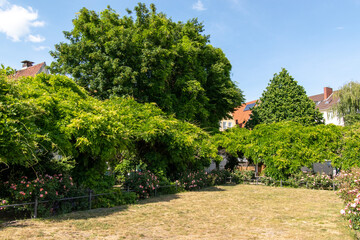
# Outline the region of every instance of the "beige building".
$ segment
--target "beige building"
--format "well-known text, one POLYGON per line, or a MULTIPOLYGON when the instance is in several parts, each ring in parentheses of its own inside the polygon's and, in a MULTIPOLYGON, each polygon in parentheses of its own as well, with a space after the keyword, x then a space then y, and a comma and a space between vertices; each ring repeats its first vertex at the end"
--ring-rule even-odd
POLYGON ((328 87, 324 87, 324 93, 322 93, 317 95, 309 96, 309 98, 315 102, 316 106, 320 111, 323 115, 325 122, 325 124, 332 124, 337 125, 344 126, 344 123, 343 118, 339 118, 334 114, 333 113, 331 109, 339 100, 340 99, 334 97, 334 93, 332 88, 328 87))

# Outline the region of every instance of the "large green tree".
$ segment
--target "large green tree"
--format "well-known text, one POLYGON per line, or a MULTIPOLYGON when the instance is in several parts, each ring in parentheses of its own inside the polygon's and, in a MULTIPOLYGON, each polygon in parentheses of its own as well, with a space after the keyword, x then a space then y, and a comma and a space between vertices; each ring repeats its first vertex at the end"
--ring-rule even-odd
POLYGON ((334 105, 332 109, 335 114, 336 114, 338 118, 343 118, 346 125, 351 125, 357 122, 360 122, 360 83, 351 81, 340 88, 339 91, 335 92, 334 95, 335 98, 338 98, 339 101, 334 105))
POLYGON ((101 181, 107 168, 116 169, 120 164, 123 171, 133 169, 138 165, 164 176, 173 177, 177 173, 189 169, 196 170, 203 169, 211 163, 211 159, 218 159, 217 150, 210 142, 210 136, 200 128, 187 122, 176 119, 172 116, 165 113, 154 104, 146 103, 139 103, 130 98, 115 97, 102 101, 89 96, 86 91, 67 76, 39 74, 35 77, 20 78, 15 81, 8 78, 6 70, 0 68, 0 171, 4 171, 0 176, 1 181, 22 171, 71 171, 75 179, 91 187, 96 187, 101 181))
POLYGON ((257 103, 257 105, 252 109, 252 113, 249 120, 246 125, 248 128, 252 128, 256 125, 262 123, 271 123, 283 121, 292 121, 307 125, 311 125, 320 124, 324 122, 322 115, 319 110, 315 108, 315 103, 307 97, 306 93, 303 87, 298 84, 285 68, 278 74, 274 74, 273 78, 257 103))
POLYGON ((139 3, 135 8, 135 17, 129 9, 128 14, 122 17, 109 7, 99 14, 85 8, 81 9, 73 21, 74 29, 63 33, 69 42, 55 45, 55 51, 50 52, 56 61, 51 64, 51 72, 71 75, 78 84, 82 86, 94 96, 100 99, 106 99, 113 95, 120 96, 133 96, 137 102, 154 102, 165 112, 175 114, 176 118, 186 120, 206 128, 217 129, 219 121, 243 102, 243 95, 230 78, 231 64, 220 48, 216 48, 209 44, 209 36, 203 34, 204 26, 195 19, 185 22, 174 22, 163 13, 157 13, 153 4, 148 8, 143 4, 139 3))

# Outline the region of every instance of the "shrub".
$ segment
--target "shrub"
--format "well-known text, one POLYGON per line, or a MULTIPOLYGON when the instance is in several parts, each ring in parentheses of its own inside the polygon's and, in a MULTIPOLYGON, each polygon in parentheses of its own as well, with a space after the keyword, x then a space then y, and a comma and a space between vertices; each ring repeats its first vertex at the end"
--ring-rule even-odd
POLYGON ((137 194, 139 198, 148 198, 151 196, 153 196, 159 187, 159 181, 158 177, 154 175, 154 174, 147 170, 143 171, 134 171, 130 172, 128 177, 125 182, 125 186, 129 187, 132 190, 137 194))
POLYGON ((211 184, 208 185, 218 185, 225 184, 228 180, 231 175, 231 172, 227 170, 212 170, 210 174, 211 180, 211 184))
POLYGON ((241 170, 240 168, 236 168, 233 173, 232 176, 232 181, 239 184, 240 183, 246 182, 252 180, 255 176, 255 172, 251 170, 241 170))
POLYGON ((332 190, 333 188, 333 184, 334 180, 329 176, 324 174, 306 174, 301 172, 297 174, 291 175, 288 179, 281 182, 268 177, 263 177, 261 178, 261 182, 268 186, 280 186, 282 183, 282 186, 286 186, 296 188, 301 187, 305 187, 311 189, 315 189, 332 190))
POLYGON ((339 189, 337 193, 340 197, 346 203, 348 203, 354 200, 357 196, 359 192, 360 186, 360 169, 358 168, 353 168, 352 170, 346 171, 341 171, 339 175, 336 177, 336 181, 339 185, 339 189))
POLYGON ((130 204, 132 204, 136 202, 137 198, 137 194, 133 192, 125 192, 120 189, 110 189, 112 190, 108 190, 108 194, 100 196, 97 196, 94 200, 93 208, 109 208, 121 205, 130 204))
POLYGON ((187 172, 180 175, 179 181, 183 189, 191 191, 192 190, 198 190, 207 186, 211 186, 213 178, 211 175, 204 171, 197 171, 195 172, 187 172))
MULTIPOLYGON (((54 174, 53 176, 45 174, 46 175, 39 175, 39 177, 33 180, 29 180, 27 176, 22 176, 18 182, 4 182, 0 187, 3 195, 5 199, 1 199, 1 205, 29 202, 33 202, 37 196, 39 201, 50 201, 46 203, 39 204, 38 211, 39 216, 45 216, 61 212, 67 212, 80 207, 81 201, 69 203, 60 203, 55 200, 62 198, 83 195, 86 190, 79 188, 77 188, 71 176, 60 174, 54 174)), ((27 212, 32 211, 33 205, 29 205, 17 208, 17 211, 22 211, 27 212)))

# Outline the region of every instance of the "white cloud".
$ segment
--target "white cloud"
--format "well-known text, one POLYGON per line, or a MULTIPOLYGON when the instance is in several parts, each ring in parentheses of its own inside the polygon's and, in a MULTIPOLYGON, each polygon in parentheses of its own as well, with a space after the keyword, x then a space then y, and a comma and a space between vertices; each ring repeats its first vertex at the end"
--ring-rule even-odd
POLYGON ((343 30, 345 28, 341 26, 340 26, 335 28, 338 30, 343 30))
POLYGON ((45 41, 45 38, 39 35, 33 36, 35 35, 30 34, 27 39, 28 41, 37 43, 45 41))
POLYGON ((205 8, 203 2, 202 4, 201 0, 198 0, 197 2, 193 4, 192 9, 199 11, 203 11, 207 9, 205 8))
POLYGON ((10 4, 5 0, 0 0, 0 7, 4 6, 8 4, 10 4))
POLYGON ((50 50, 50 47, 46 46, 40 46, 38 47, 34 47, 32 48, 36 51, 49 50, 50 50))
POLYGON ((45 24, 45 22, 41 21, 34 21, 36 22, 32 22, 31 25, 31 26, 36 27, 43 27, 45 24))
POLYGON ((7 37, 14 41, 20 41, 23 37, 28 36, 28 38, 33 35, 29 35, 32 27, 40 27, 45 25, 45 22, 38 20, 38 12, 34 10, 30 7, 25 8, 14 4, 10 4, 7 0, 0 0, 0 32, 5 33, 7 37))

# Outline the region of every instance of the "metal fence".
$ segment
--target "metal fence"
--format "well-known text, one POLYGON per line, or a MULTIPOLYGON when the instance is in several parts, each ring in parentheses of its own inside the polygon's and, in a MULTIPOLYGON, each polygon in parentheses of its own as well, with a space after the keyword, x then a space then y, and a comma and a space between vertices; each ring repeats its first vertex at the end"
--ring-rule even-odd
MULTIPOLYGON (((89 190, 87 195, 73 197, 69 197, 51 200, 47 200, 39 201, 39 199, 36 195, 34 202, 19 203, 6 205, 1 205, 1 208, 18 207, 23 206, 34 205, 33 213, 32 217, 37 219, 38 213, 38 208, 39 204, 47 203, 52 202, 57 202, 73 200, 80 199, 88 199, 88 205, 89 211, 92 207, 92 201, 94 197, 103 196, 117 193, 118 192, 113 192, 94 194, 93 190, 89 190)), ((154 196, 158 196, 158 191, 156 191, 160 188, 165 188, 174 187, 176 192, 178 191, 178 184, 177 181, 175 185, 168 185, 160 186, 154 190, 154 196)), ((121 188, 122 192, 134 192, 134 190, 133 190, 128 187, 124 188, 121 188)))
MULTIPOLYGON (((51 202, 57 202, 73 200, 78 199, 88 199, 88 209, 90 210, 92 207, 92 199, 99 196, 103 196, 113 194, 118 192, 113 192, 94 194, 93 190, 89 190, 87 195, 73 197, 61 198, 62 199, 47 200, 39 201, 38 197, 35 197, 35 201, 33 202, 20 203, 7 205, 2 205, 1 208, 15 207, 31 205, 34 205, 33 216, 31 217, 36 218, 37 218, 38 214, 38 208, 39 204, 41 204, 51 202)), ((176 185, 166 185, 160 186, 154 190, 154 196, 158 196, 158 189, 163 188, 175 187, 175 192, 178 192, 179 187, 180 187, 176 181, 176 185)), ((254 179, 250 179, 242 180, 242 182, 246 182, 251 183, 257 185, 266 185, 258 178, 254 179)), ((286 183, 292 183, 288 181, 279 180, 281 181, 272 181, 271 183, 279 184, 280 187, 285 187, 286 183)), ((121 188, 122 192, 134 192, 134 190, 133 190, 128 187, 126 188, 121 188)), ((225 183, 234 183, 231 176, 227 178, 229 180, 225 183)), ((335 191, 337 186, 333 181, 332 184, 332 190, 335 191)), ((303 184, 308 188, 309 184, 308 182, 304 182, 303 184)))

